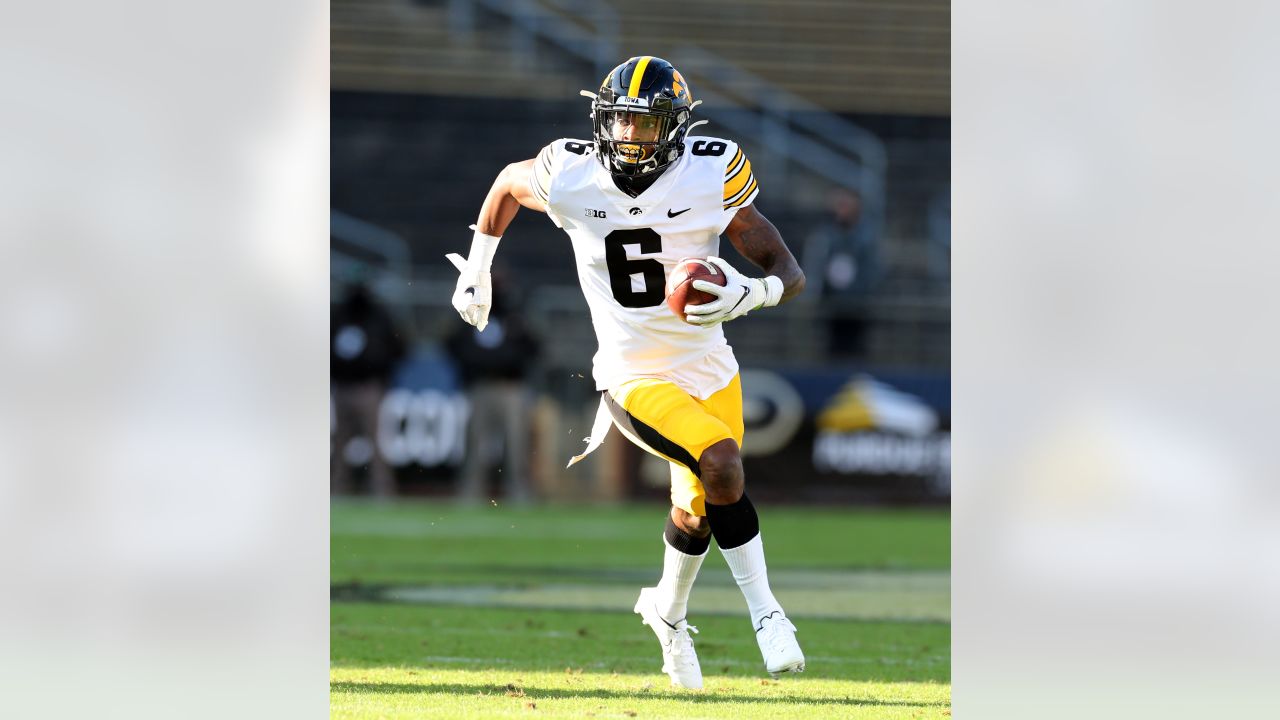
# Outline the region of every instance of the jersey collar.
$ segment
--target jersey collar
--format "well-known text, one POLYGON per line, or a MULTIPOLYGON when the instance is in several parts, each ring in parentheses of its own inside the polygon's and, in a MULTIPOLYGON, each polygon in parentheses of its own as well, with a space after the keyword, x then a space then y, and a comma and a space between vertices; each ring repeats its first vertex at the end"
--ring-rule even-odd
POLYGON ((595 183, 618 207, 628 208, 637 207, 646 212, 661 203, 674 185, 678 176, 682 174, 687 164, 685 154, 682 153, 681 157, 671 164, 651 186, 634 198, 621 191, 614 183, 611 174, 600 163, 596 163, 595 183))

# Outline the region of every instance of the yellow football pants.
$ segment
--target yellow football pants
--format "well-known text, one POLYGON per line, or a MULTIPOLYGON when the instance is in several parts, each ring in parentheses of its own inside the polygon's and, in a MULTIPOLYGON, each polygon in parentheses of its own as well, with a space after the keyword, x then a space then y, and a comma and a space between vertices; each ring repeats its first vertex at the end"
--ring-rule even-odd
POLYGON ((705 449, 718 442, 731 438, 741 447, 744 431, 740 377, 736 375, 728 385, 704 401, 694 397, 670 382, 653 379, 637 379, 604 394, 614 423, 624 435, 643 449, 671 462, 671 500, 673 505, 697 516, 705 516, 705 490, 698 476, 698 460, 705 449))

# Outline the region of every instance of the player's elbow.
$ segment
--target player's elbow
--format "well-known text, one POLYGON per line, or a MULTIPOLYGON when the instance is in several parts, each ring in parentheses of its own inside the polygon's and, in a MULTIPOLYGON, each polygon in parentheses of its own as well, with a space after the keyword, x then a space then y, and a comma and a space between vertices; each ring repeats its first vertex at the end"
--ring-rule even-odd
POLYGON ((800 295, 804 290, 806 283, 806 278, 804 272, 797 267, 790 282, 784 293, 784 297, 791 298, 800 295))

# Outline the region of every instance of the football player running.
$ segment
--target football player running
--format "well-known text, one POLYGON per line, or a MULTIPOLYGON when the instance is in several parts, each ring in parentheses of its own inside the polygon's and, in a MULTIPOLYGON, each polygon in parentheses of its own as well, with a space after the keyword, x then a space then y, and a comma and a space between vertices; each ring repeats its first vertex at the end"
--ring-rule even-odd
POLYGON ((801 672, 806 664, 792 624, 770 590, 757 512, 745 492, 740 452, 744 429, 738 365, 719 324, 796 297, 804 287, 804 275, 776 229, 752 204, 759 191, 750 163, 736 143, 716 137, 688 137, 695 102, 683 77, 665 59, 635 56, 612 70, 592 97, 593 140, 560 139, 546 145, 535 158, 506 166, 483 202, 468 258, 448 255, 461 274, 451 302, 465 321, 483 329, 491 304, 490 265, 500 238, 521 206, 545 213, 571 238, 579 277, 598 340, 592 371, 603 401, 586 451, 569 465, 600 445, 611 421, 632 443, 670 462, 672 508, 666 521, 664 569, 657 587, 642 589, 634 610, 660 639, 664 669, 676 687, 702 688, 702 677, 685 612, 691 588, 713 536, 745 598, 767 673, 801 672), (685 307, 686 318, 671 313, 665 302, 665 279, 680 258, 707 257, 727 275, 725 287, 699 280, 693 286, 716 296, 715 301, 685 307), (717 256, 721 233, 766 276, 746 277, 717 256))

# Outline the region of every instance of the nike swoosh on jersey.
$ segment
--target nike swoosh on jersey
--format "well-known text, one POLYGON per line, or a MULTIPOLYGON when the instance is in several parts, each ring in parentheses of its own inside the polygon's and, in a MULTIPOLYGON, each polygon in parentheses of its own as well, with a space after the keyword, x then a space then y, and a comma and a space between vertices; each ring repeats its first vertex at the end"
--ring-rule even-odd
POLYGON ((669 218, 673 218, 688 211, 692 208, 687 208, 678 212, 674 212, 669 209, 667 214, 669 218))

